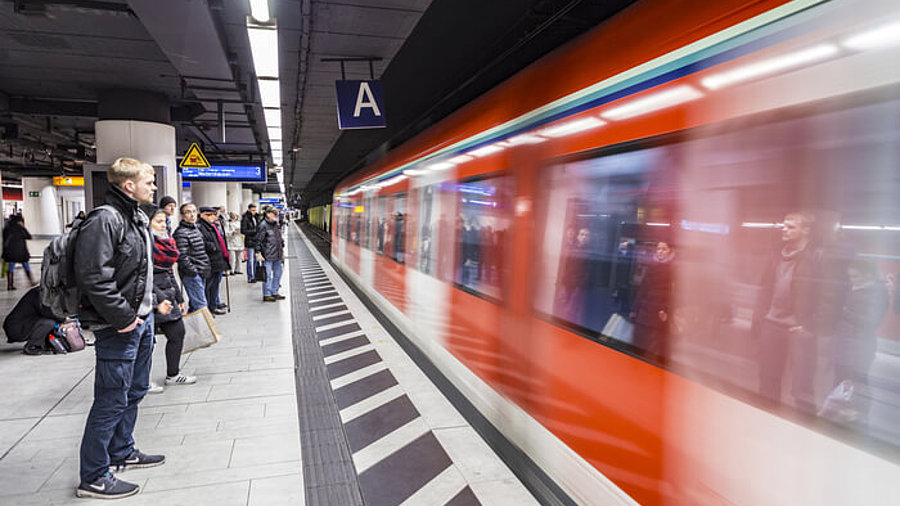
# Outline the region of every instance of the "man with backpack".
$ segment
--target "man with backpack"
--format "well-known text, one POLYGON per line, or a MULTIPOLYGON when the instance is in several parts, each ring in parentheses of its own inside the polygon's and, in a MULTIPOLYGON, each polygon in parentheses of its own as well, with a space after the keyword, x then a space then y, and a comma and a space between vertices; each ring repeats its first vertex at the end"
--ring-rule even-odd
MULTIPOLYGON (((165 462, 165 456, 144 454, 136 448, 132 433, 137 419, 138 405, 148 391, 154 335, 151 244, 148 231, 148 218, 137 206, 151 203, 156 186, 154 169, 149 165, 130 158, 119 158, 108 169, 109 190, 106 195, 106 205, 92 212, 78 228, 73 257, 74 276, 80 295, 79 315, 84 322, 90 323, 95 335, 96 360, 93 403, 88 417, 80 450, 80 484, 76 490, 77 497, 118 498, 137 494, 139 485, 119 480, 110 471, 111 466, 119 470, 157 466, 165 462)), ((166 313, 166 301, 161 301, 160 310, 166 313)))

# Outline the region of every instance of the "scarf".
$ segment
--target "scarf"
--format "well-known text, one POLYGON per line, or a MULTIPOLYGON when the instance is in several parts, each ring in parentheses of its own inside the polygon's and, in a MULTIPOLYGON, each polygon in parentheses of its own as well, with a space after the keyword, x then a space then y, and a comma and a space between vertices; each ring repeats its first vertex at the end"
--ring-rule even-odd
POLYGON ((160 236, 155 233, 153 235, 154 240, 152 253, 154 266, 168 270, 177 261, 179 254, 174 238, 167 236, 160 236))
POLYGON ((216 234, 218 242, 220 246, 225 261, 230 263, 230 258, 228 249, 224 240, 222 233, 220 233, 220 227, 215 224, 212 224, 212 228, 213 228, 216 234))

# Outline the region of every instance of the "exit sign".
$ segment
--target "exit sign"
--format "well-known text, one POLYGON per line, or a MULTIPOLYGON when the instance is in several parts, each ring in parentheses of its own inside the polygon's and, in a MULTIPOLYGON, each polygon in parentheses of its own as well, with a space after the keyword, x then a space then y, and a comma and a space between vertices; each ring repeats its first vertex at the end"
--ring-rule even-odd
POLYGON ((40 192, 38 191, 29 191, 28 193, 29 197, 40 197, 40 192))

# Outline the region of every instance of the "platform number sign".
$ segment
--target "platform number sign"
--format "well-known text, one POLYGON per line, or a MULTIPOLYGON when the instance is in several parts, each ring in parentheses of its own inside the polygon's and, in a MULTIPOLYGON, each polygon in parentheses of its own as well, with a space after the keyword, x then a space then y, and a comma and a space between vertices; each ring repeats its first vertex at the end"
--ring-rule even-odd
POLYGON ((182 168, 209 168, 210 164, 196 143, 192 143, 182 159, 179 166, 182 168))
POLYGON ((355 129, 382 128, 386 127, 385 112, 381 82, 377 80, 341 80, 336 82, 337 102, 339 129, 355 129))

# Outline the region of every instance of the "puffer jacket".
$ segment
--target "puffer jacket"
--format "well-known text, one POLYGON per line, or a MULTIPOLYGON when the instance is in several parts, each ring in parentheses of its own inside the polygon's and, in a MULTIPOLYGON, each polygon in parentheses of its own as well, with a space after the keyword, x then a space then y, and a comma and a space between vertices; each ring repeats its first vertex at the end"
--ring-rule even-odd
POLYGON ((284 242, 281 228, 277 222, 272 223, 267 220, 263 220, 258 229, 256 240, 256 252, 261 253, 266 260, 283 260, 283 255, 284 242))
POLYGON ((169 314, 155 313, 155 321, 158 323, 164 323, 178 320, 183 316, 178 306, 185 301, 181 290, 176 280, 171 268, 164 268, 154 265, 153 289, 157 304, 165 300, 169 300, 173 305, 169 314))
POLYGON ((145 214, 138 209, 137 201, 129 197, 116 186, 111 186, 106 195, 106 203, 116 209, 92 212, 82 224, 76 239, 74 261, 75 280, 82 296, 79 317, 84 322, 100 325, 109 325, 117 329, 125 328, 135 320, 139 308, 147 287, 152 281, 147 279, 149 258, 147 247, 148 235, 147 228, 149 221, 145 214))
POLYGON ((178 260, 179 275, 183 278, 193 276, 199 276, 204 279, 210 272, 210 261, 205 249, 203 237, 198 228, 196 223, 192 224, 182 220, 173 234, 180 254, 178 260))
POLYGON ((255 247, 256 236, 260 222, 259 215, 254 215, 247 211, 243 215, 241 220, 240 231, 244 236, 244 243, 245 247, 251 248, 255 247))
POLYGON ((225 253, 223 252, 214 226, 201 219, 198 222, 198 229, 202 236, 206 253, 209 259, 210 265, 210 272, 222 272, 228 269, 229 265, 225 258, 225 253))

